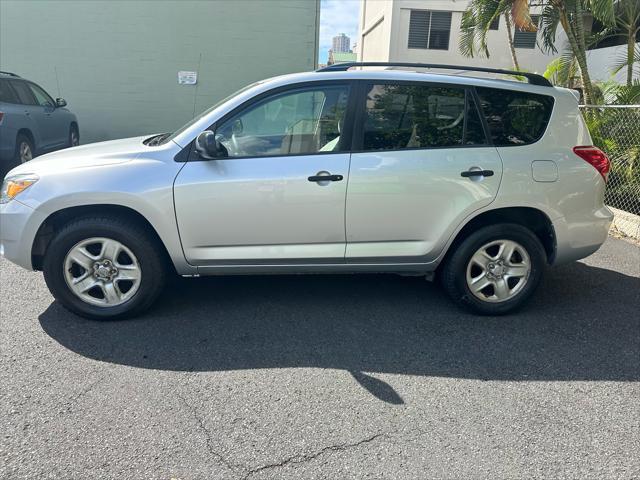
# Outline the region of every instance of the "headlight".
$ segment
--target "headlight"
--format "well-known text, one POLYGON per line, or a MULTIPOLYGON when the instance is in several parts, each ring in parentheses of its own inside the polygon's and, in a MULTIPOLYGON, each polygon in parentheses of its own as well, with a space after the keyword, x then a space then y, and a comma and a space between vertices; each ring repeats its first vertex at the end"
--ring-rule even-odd
POLYGON ((0 203, 4 204, 10 201, 23 191, 38 181, 39 177, 34 174, 22 174, 18 175, 14 175, 6 178, 3 183, 0 194, 0 203))

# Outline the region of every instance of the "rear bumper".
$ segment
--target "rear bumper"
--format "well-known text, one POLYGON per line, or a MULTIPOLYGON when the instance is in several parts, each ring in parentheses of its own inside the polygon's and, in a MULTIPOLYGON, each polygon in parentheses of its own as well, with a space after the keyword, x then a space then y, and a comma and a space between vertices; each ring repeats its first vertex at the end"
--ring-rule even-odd
POLYGON ((40 226, 45 220, 44 215, 14 199, 5 204, 0 204, 0 254, 10 261, 28 270, 32 270, 31 250, 35 236, 40 226))
POLYGON ((553 221, 556 239, 556 254, 552 265, 563 264, 584 258, 596 252, 607 239, 609 230, 614 217, 613 213, 604 205, 601 209, 591 212, 588 216, 569 219, 562 217, 553 221))

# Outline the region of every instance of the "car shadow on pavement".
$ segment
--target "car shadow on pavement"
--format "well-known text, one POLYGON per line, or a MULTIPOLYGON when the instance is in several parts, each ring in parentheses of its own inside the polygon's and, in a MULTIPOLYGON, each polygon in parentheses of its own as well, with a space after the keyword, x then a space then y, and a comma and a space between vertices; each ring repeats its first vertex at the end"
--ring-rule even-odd
POLYGON ((152 311, 137 319, 113 322, 88 321, 67 312, 55 302, 39 318, 45 333, 65 347, 91 359, 143 368, 179 371, 219 371, 245 369, 310 367, 348 370, 357 382, 381 400, 397 405, 403 400, 388 384, 367 374, 388 373, 490 380, 564 381, 569 380, 639 381, 640 377, 640 278, 577 263, 550 270, 533 300, 521 312, 505 317, 475 317, 456 308, 438 286, 419 278, 388 275, 353 275, 218 277, 175 280, 152 311))

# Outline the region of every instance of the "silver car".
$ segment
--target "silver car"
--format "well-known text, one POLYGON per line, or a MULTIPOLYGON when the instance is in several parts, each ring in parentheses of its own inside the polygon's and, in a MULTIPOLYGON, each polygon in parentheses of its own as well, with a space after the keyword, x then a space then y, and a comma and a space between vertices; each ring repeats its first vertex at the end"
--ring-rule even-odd
POLYGON ((283 76, 249 85, 173 133, 93 144, 52 153, 11 170, 3 183, 0 210, 0 252, 9 260, 30 270, 41 270, 53 296, 66 308, 86 318, 112 319, 141 313, 159 296, 169 273, 189 277, 206 275, 362 272, 386 272, 439 278, 451 298, 480 314, 500 315, 520 307, 534 292, 546 267, 580 259, 594 253, 606 239, 613 214, 602 204, 610 161, 594 146, 580 113, 575 92, 551 86, 543 77, 526 73, 529 83, 465 76, 402 70, 351 70, 348 63, 318 71, 283 76))

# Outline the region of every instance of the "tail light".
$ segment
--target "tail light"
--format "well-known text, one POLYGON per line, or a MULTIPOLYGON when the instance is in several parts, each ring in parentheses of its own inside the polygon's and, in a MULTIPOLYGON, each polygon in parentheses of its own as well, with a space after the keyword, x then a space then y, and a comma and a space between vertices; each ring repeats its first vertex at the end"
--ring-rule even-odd
POLYGON ((603 177, 607 181, 610 168, 610 161, 606 154, 598 148, 594 146, 577 146, 573 148, 574 153, 592 165, 603 177))
POLYGON ((1 125, 4 116, 4 112, 0 111, 0 123, 1 125))

